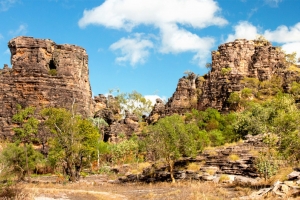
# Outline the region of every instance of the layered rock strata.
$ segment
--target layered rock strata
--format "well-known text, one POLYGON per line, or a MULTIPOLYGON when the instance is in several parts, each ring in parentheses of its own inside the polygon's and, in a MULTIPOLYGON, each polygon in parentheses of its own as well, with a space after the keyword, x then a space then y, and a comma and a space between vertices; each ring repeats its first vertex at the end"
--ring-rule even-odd
POLYGON ((125 110, 124 116, 121 112, 120 106, 118 102, 117 98, 110 95, 106 97, 102 94, 94 97, 95 105, 96 112, 95 113, 94 118, 99 118, 104 120, 107 124, 104 125, 102 129, 103 139, 105 141, 109 141, 115 143, 121 141, 122 139, 129 138, 133 135, 132 134, 139 131, 139 121, 138 117, 131 113, 125 110))
POLYGON ((285 54, 277 47, 273 47, 270 43, 266 41, 238 39, 233 42, 226 43, 219 46, 217 51, 212 51, 212 58, 211 71, 207 74, 203 76, 196 76, 195 74, 191 73, 179 80, 176 90, 171 98, 169 99, 164 108, 160 105, 160 109, 153 110, 148 119, 148 123, 154 123, 158 118, 175 113, 182 114, 194 108, 201 110, 204 110, 209 107, 217 109, 220 111, 226 111, 230 109, 230 105, 227 101, 231 93, 237 91, 241 91, 245 86, 241 81, 246 77, 251 78, 255 78, 261 81, 269 80, 275 74, 283 78, 284 82, 282 86, 287 90, 287 86, 286 80, 290 77, 295 75, 291 72, 286 70, 285 54))
POLYGON ((0 101, 1 105, 0 112, 0 130, 1 136, 5 138, 12 133, 12 123, 11 118, 16 112, 16 105, 19 104, 24 107, 33 106, 39 110, 42 108, 51 106, 56 107, 64 107, 69 109, 73 106, 79 113, 85 116, 91 116, 93 111, 94 107, 89 79, 88 56, 85 50, 78 46, 65 44, 59 45, 52 41, 47 39, 35 39, 31 37, 18 37, 11 40, 8 44, 11 54, 11 60, 12 68, 9 68, 6 64, 0 72, 0 101))

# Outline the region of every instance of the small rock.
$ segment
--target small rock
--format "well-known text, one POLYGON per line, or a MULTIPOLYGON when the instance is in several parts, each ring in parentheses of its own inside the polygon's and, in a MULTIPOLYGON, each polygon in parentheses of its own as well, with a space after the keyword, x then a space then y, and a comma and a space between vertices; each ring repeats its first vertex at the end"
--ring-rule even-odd
POLYGON ((288 180, 294 180, 298 178, 299 176, 300 178, 300 172, 298 171, 294 171, 288 175, 287 176, 288 180))
POLYGON ((289 190, 289 187, 287 186, 288 185, 282 184, 280 189, 283 193, 287 194, 289 190))
POLYGON ((204 181, 213 181, 216 177, 217 176, 209 175, 203 175, 202 178, 204 181))

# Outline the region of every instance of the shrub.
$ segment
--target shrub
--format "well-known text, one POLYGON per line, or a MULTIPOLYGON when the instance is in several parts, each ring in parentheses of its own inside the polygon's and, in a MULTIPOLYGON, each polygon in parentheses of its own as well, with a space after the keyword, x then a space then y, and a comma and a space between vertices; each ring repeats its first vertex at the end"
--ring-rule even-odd
POLYGON ((230 68, 222 68, 221 70, 221 74, 224 75, 226 75, 230 73, 232 69, 230 68))
POLYGON ((55 69, 50 69, 49 71, 49 75, 53 76, 57 76, 57 70, 55 69))
POLYGON ((222 182, 220 183, 225 182, 230 180, 230 177, 228 175, 224 174, 222 174, 219 179, 219 182, 222 182))
POLYGON ((192 162, 194 163, 189 163, 187 167, 187 170, 194 171, 199 171, 199 170, 201 166, 202 165, 192 162))
POLYGON ((234 154, 230 154, 228 157, 229 160, 232 161, 236 161, 240 159, 240 157, 238 155, 234 154))

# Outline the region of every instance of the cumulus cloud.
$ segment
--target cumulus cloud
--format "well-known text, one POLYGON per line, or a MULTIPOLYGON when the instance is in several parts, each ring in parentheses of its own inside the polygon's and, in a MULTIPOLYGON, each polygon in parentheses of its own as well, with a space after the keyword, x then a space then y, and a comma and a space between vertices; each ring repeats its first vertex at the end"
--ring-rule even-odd
POLYGON ((297 54, 296 58, 297 58, 298 63, 300 63, 298 59, 299 57, 300 59, 300 42, 295 42, 291 43, 287 43, 283 45, 282 44, 282 48, 285 52, 290 54, 291 53, 296 52, 297 54))
POLYGON ((15 4, 18 0, 0 0, 0 12, 6 11, 15 4))
POLYGON ((281 43, 300 42, 300 22, 299 22, 293 26, 289 27, 288 27, 284 25, 279 26, 276 30, 272 31, 270 30, 266 30, 264 33, 264 35, 268 40, 280 43, 281 43))
POLYGON ((22 24, 17 28, 19 29, 9 31, 9 34, 13 36, 25 35, 27 32, 27 25, 26 24, 22 24))
POLYGON ((300 22, 294 25, 295 26, 288 27, 284 25, 279 26, 274 30, 266 30, 263 32, 259 32, 257 27, 246 21, 242 21, 244 22, 239 22, 239 24, 235 26, 234 27, 234 34, 230 34, 227 39, 226 42, 234 41, 236 39, 240 38, 251 39, 255 39, 257 35, 262 35, 268 40, 271 42, 275 42, 281 45, 282 45, 282 49, 286 51, 287 53, 291 53, 295 52, 297 53, 297 57, 300 57, 300 22))
POLYGON ((240 21, 238 24, 233 27, 235 33, 233 34, 229 34, 227 40, 226 38, 226 42, 231 42, 235 40, 236 39, 246 39, 251 40, 256 38, 259 33, 257 27, 256 27, 250 23, 246 21, 240 21))
POLYGON ((276 28, 274 31, 270 30, 266 30, 264 33, 265 38, 272 42, 274 42, 278 43, 282 45, 282 49, 286 51, 287 53, 291 53, 296 52, 297 54, 297 58, 300 57, 300 22, 299 22, 293 26, 289 27, 282 25, 276 28))
POLYGON ((133 38, 122 38, 118 41, 114 43, 110 46, 110 49, 116 51, 120 51, 121 54, 122 55, 116 58, 116 62, 120 63, 125 62, 130 62, 131 65, 134 66, 139 63, 143 64, 146 60, 149 55, 149 48, 153 48, 153 44, 150 40, 146 39, 142 39, 142 34, 135 34, 133 38))
POLYGON ((164 101, 165 102, 167 102, 167 98, 164 96, 160 97, 162 96, 154 95, 145 95, 144 97, 148 100, 150 100, 153 106, 156 102, 156 98, 157 100, 158 98, 164 101))
POLYGON ((158 29, 160 34, 161 45, 159 48, 161 53, 172 53, 195 52, 194 60, 200 63, 199 60, 205 58, 207 53, 214 44, 214 39, 207 37, 200 37, 190 31, 192 29, 201 29, 210 26, 222 26, 228 23, 223 17, 219 16, 220 9, 215 1, 211 0, 143 0, 106 0, 103 4, 90 10, 85 10, 82 17, 78 23, 81 28, 83 28, 89 25, 99 25, 115 29, 122 29, 131 32, 137 26, 142 25, 151 26, 158 29), (189 27, 189 31, 185 28, 189 27))
POLYGON ((190 51, 190 52, 194 52, 197 54, 193 57, 193 61, 197 62, 200 66, 202 65, 204 66, 206 58, 210 55, 210 50, 213 46, 215 41, 213 38, 207 37, 200 38, 199 36, 179 27, 175 24, 165 24, 161 29, 161 35, 162 41, 161 52, 164 53, 180 53, 190 51))

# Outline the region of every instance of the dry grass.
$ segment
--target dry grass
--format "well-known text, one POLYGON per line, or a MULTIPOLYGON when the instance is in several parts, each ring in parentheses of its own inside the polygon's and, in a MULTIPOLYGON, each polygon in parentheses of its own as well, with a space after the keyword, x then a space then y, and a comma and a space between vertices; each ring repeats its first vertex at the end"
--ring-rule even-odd
POLYGON ((220 183, 225 182, 230 180, 230 177, 228 175, 224 174, 222 174, 219 179, 219 182, 222 182, 220 183))
POLYGON ((76 183, 70 183, 65 185, 61 184, 29 184, 23 185, 29 192, 37 197, 49 197, 53 198, 66 197, 72 199, 83 199, 81 200, 89 199, 93 200, 100 199, 125 199, 136 200, 145 199, 158 200, 162 199, 183 200, 181 199, 190 200, 199 200, 206 199, 208 200, 229 199, 238 197, 243 192, 239 191, 235 191, 234 187, 228 187, 223 184, 217 184, 210 182, 188 181, 182 181, 174 184, 165 182, 152 184, 139 183, 117 184, 112 184, 104 183, 101 185, 84 182, 76 183))
MULTIPOLYGON (((64 197, 69 199, 92 200, 103 199, 107 200, 114 199, 118 200, 122 199, 137 200, 143 199, 148 200, 159 200, 164 199, 171 200, 214 200, 237 199, 242 196, 249 196, 254 191, 258 190, 263 186, 237 186, 233 184, 219 184, 211 182, 189 181, 182 181, 171 184, 173 183, 164 182, 151 184, 139 183, 115 184, 101 183, 96 184, 96 182, 85 182, 62 184, 25 184, 21 185, 27 192, 31 194, 31 197, 25 198, 20 198, 27 200, 37 197, 60 198, 64 197)), ((278 197, 270 196, 264 199, 275 199, 278 197)), ((289 197, 288 199, 294 199, 289 197)))
POLYGON ((241 158, 237 155, 235 154, 231 154, 228 156, 228 160, 231 161, 236 161, 240 159, 241 158))
POLYGON ((191 162, 193 163, 189 163, 187 167, 187 170, 191 171, 195 171, 193 172, 198 171, 199 171, 201 166, 204 164, 199 163, 191 162))
POLYGON ((294 171, 292 167, 283 167, 285 168, 280 168, 276 174, 277 175, 272 176, 268 181, 269 181, 269 184, 273 184, 277 181, 279 180, 280 181, 286 181, 287 179, 287 175, 294 171))

